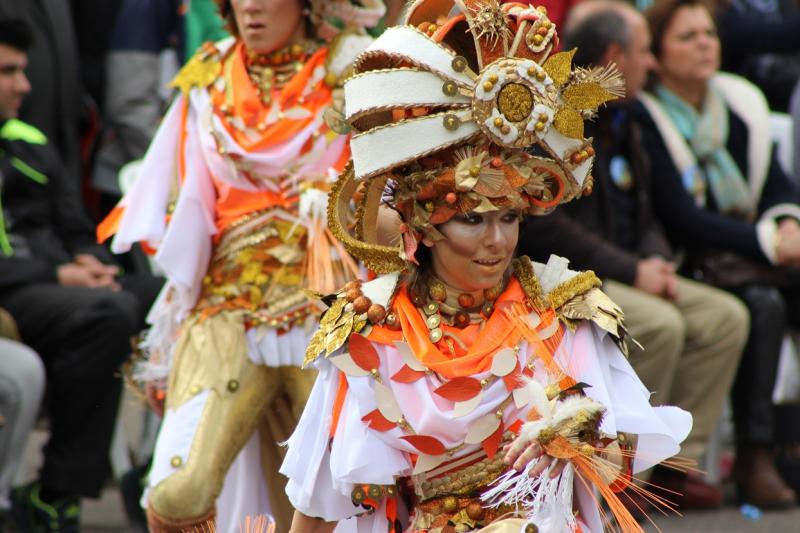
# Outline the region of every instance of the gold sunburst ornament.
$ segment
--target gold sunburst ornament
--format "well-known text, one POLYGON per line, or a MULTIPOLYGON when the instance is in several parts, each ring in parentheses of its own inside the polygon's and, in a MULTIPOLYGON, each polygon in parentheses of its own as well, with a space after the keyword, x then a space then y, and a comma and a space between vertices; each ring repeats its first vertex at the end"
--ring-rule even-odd
POLYGON ((472 28, 479 39, 485 39, 494 46, 500 39, 507 40, 512 34, 506 20, 506 15, 500 4, 497 0, 486 0, 488 1, 477 3, 470 7, 472 22, 472 28))
POLYGON ((169 87, 178 88, 183 94, 187 94, 192 88, 197 87, 204 88, 209 86, 218 78, 222 68, 222 64, 218 50, 207 42, 187 63, 179 72, 170 83, 169 87))

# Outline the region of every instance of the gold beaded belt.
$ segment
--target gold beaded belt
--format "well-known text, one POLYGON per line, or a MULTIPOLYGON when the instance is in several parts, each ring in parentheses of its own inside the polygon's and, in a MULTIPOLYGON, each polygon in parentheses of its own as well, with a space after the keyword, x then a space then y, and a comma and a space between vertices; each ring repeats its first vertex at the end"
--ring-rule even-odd
MULTIPOLYGON (((420 501, 424 501, 446 495, 472 495, 489 484, 505 471, 509 467, 503 462, 504 453, 498 453, 490 460, 481 448, 480 449, 470 454, 444 464, 424 474, 411 478, 414 493, 420 501)), ((517 435, 508 431, 503 436, 502 442, 509 442, 517 435)))
POLYGON ((502 505, 496 508, 485 508, 478 496, 468 497, 458 497, 450 495, 425 501, 416 506, 410 531, 431 530, 440 528, 441 533, 454 533, 470 531, 484 527, 501 518, 524 517, 524 512, 510 505, 502 505))
POLYGON ((208 272, 203 281, 203 290, 194 311, 204 317, 212 316, 221 311, 245 310, 247 323, 252 326, 261 325, 277 328, 287 327, 295 323, 303 322, 315 309, 302 289, 305 268, 304 263, 307 240, 306 228, 276 214, 274 209, 250 214, 236 221, 227 228, 218 241, 208 272))
MULTIPOLYGON (((441 528, 441 533, 452 533, 472 530, 483 527, 500 518, 517 517, 524 517, 524 513, 513 506, 501 506, 497 508, 485 508, 480 499, 480 495, 488 485, 510 467, 503 462, 504 454, 500 453, 489 459, 481 448, 470 454, 444 464, 420 476, 414 476, 408 480, 416 499, 415 511, 411 531, 441 528)), ((515 436, 512 432, 506 432, 503 437, 503 441, 511 441, 515 436)))

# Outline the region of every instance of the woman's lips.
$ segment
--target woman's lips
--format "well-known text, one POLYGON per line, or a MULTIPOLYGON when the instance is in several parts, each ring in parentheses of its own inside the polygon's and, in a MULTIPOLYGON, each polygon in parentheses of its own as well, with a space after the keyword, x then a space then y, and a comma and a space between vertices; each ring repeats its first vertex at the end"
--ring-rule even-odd
POLYGON ((481 259, 472 261, 482 266, 485 266, 490 267, 495 266, 501 263, 503 259, 481 259))

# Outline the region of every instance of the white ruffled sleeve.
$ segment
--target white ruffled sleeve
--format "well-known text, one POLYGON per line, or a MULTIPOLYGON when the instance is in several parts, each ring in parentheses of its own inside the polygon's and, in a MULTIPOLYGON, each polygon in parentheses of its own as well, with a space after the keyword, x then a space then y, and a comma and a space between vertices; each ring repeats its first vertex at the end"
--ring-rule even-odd
MULTIPOLYGON (((339 384, 340 371, 324 359, 318 362, 319 374, 302 416, 295 431, 288 441, 288 451, 280 471, 289 479, 286 491, 293 506, 305 515, 322 518, 327 521, 342 521, 364 512, 363 508, 355 506, 350 499, 354 484, 395 484, 395 474, 409 469, 410 462, 403 452, 390 447, 375 435, 361 419, 360 410, 352 393, 348 390, 333 441, 329 439, 334 404, 339 384)), ((359 519, 359 531, 366 527, 365 519, 370 522, 367 531, 381 523, 384 531, 386 527, 385 516, 379 508, 374 514, 359 519)))
POLYGON ((564 350, 559 350, 557 358, 578 382, 585 382, 591 386, 584 391, 608 409, 601 425, 601 431, 612 435, 621 432, 636 434, 638 438, 637 450, 633 466, 634 473, 647 469, 679 453, 681 442, 685 439, 692 427, 692 415, 678 407, 666 406, 652 407, 649 402, 650 394, 608 333, 589 323, 579 323, 574 334, 565 336, 564 350), (567 362, 565 353, 570 355, 567 362))

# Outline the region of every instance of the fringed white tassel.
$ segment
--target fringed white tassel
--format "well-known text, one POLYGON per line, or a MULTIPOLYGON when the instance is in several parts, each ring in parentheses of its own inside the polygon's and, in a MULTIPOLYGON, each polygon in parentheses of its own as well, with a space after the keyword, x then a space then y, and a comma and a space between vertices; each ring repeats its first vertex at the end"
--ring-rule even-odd
POLYGON ((327 222, 327 212, 328 194, 321 190, 314 188, 309 188, 302 192, 300 196, 299 213, 302 218, 309 220, 318 220, 322 221, 323 225, 327 222))
POLYGON ((168 378, 173 354, 181 321, 186 313, 177 289, 168 283, 163 289, 148 315, 147 320, 151 325, 150 329, 145 332, 139 347, 146 358, 136 364, 133 373, 134 380, 145 382, 153 382, 162 381, 168 378))
POLYGON ((490 488, 481 495, 481 499, 487 503, 487 507, 494 508, 503 505, 511 505, 515 506, 526 507, 535 491, 539 483, 538 478, 529 477, 530 470, 538 463, 541 458, 538 458, 531 461, 523 471, 519 472, 513 469, 511 469, 499 477, 490 484, 490 488))
POLYGON ((576 522, 573 510, 573 485, 574 473, 572 465, 568 463, 559 476, 553 478, 549 475, 557 462, 553 462, 544 472, 535 477, 529 475, 530 470, 541 460, 537 459, 530 462, 522 472, 511 470, 499 477, 481 497, 488 507, 493 508, 503 505, 511 505, 525 510, 527 520, 536 524, 540 531, 551 533, 571 533, 575 530, 576 522))
POLYGON ((527 519, 537 525, 540 531, 556 533, 571 533, 575 531, 576 522, 573 510, 573 466, 568 462, 560 475, 554 478, 550 478, 550 470, 557 463, 553 462, 547 470, 538 476, 539 484, 528 507, 527 519))

